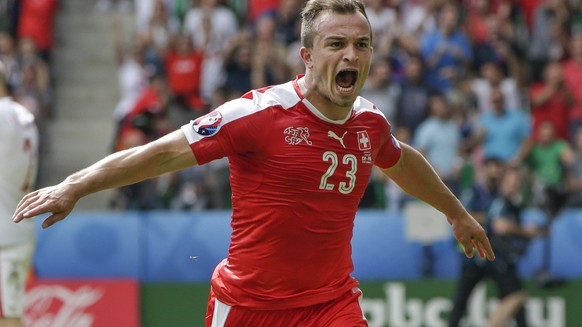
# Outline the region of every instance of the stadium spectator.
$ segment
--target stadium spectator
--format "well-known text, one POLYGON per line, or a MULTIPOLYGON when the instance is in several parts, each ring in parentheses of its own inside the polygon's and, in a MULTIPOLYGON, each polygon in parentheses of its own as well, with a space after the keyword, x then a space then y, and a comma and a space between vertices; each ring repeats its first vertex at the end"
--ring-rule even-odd
POLYGON ((526 67, 522 62, 525 58, 524 33, 526 28, 520 19, 521 11, 513 7, 509 1, 495 1, 491 2, 483 0, 476 0, 470 2, 467 15, 465 19, 465 23, 473 48, 474 57, 472 61, 472 68, 478 73, 482 65, 489 62, 495 63, 502 71, 504 75, 509 77, 521 84, 523 81, 526 67))
POLYGON ((16 226, 9 221, 10 213, 17 204, 22 196, 35 188, 38 167, 39 137, 35 123, 34 116, 26 109, 11 99, 4 76, 3 66, 0 62, 0 158, 0 213, 0 286, 0 326, 11 327, 24 326, 22 319, 25 305, 25 288, 34 250, 34 223, 31 221, 21 226, 16 226))
MULTIPOLYGON (((569 47, 569 59, 564 62, 562 68, 564 76, 564 88, 570 91, 574 101, 573 102, 569 112, 569 139, 574 136, 574 134, 582 125, 582 25, 573 28, 573 33, 570 40, 569 47)), ((558 133, 561 137, 561 128, 556 125, 558 133)))
POLYGON ((504 75, 504 74, 501 68, 497 63, 489 61, 490 62, 484 62, 479 68, 479 76, 473 79, 471 83, 471 88, 475 95, 477 100, 477 107, 479 112, 482 113, 492 109, 491 98, 491 90, 494 88, 499 88, 503 94, 504 102, 504 107, 510 110, 522 110, 523 108, 522 102, 520 98, 520 91, 515 79, 504 75))
POLYGON ((268 85, 279 84, 288 79, 288 71, 286 65, 286 44, 281 42, 276 42, 276 21, 272 16, 264 15, 257 19, 254 32, 252 46, 253 44, 252 57, 252 72, 251 76, 252 84, 252 88, 260 88, 268 85))
POLYGON ((237 19, 235 15, 231 9, 223 5, 219 5, 217 0, 200 0, 200 5, 190 8, 187 12, 184 23, 183 28, 184 33, 192 36, 194 47, 198 49, 204 49, 205 56, 203 64, 202 81, 202 95, 206 101, 211 98, 214 90, 225 82, 224 61, 225 51, 229 48, 229 44, 237 34, 239 27, 237 19))
POLYGON ((410 56, 407 61, 405 67, 405 76, 401 84, 401 90, 397 105, 396 125, 402 128, 407 128, 411 136, 415 135, 417 127, 428 117, 428 110, 429 96, 436 92, 424 82, 423 76, 424 68, 424 64, 423 59, 419 56, 410 56))
POLYGON ((51 81, 51 71, 49 66, 45 60, 40 56, 35 46, 35 42, 30 38, 21 38, 19 41, 19 62, 21 73, 20 85, 15 86, 14 92, 19 94, 17 97, 31 97, 36 99, 37 105, 31 105, 31 108, 35 108, 35 115, 40 122, 45 118, 49 118, 53 116, 53 93, 51 81))
MULTIPOLYGON (((169 25, 172 27, 180 27, 180 22, 177 15, 174 14, 180 11, 176 7, 180 6, 185 7, 185 4, 179 5, 182 0, 133 0, 133 11, 135 15, 135 28, 136 34, 142 34, 148 30, 156 11, 156 7, 161 5, 165 8, 162 10, 168 13, 169 25)), ((124 0, 116 0, 119 1, 126 1, 124 0)), ((125 6, 123 3, 121 7, 125 6)))
POLYGON ((527 156, 525 162, 531 169, 534 175, 533 188, 534 203, 540 206, 546 202, 548 188, 552 188, 554 192, 565 193, 566 173, 564 168, 573 165, 575 157, 570 144, 562 139, 556 137, 555 129, 552 121, 546 121, 541 123, 536 132, 537 133, 536 140, 527 156))
POLYGON ((187 35, 177 35, 174 39, 173 46, 165 53, 165 72, 168 77, 170 90, 174 96, 183 107, 194 111, 200 113, 204 112, 206 107, 205 101, 201 95, 201 79, 203 60, 204 54, 193 48, 191 37, 187 35))
POLYGON ((424 35, 420 42, 420 47, 422 55, 426 63, 425 77, 428 84, 432 87, 443 93, 447 93, 456 83, 472 59, 472 52, 468 37, 459 26, 459 9, 453 4, 447 4, 440 10, 438 28, 424 35))
POLYGON ((476 130, 470 139, 471 146, 482 145, 483 158, 495 157, 505 162, 518 166, 522 164, 525 157, 531 147, 531 128, 530 117, 521 110, 507 110, 504 105, 504 100, 502 92, 498 87, 491 90, 491 101, 493 109, 489 112, 485 112, 480 114, 476 123, 476 130))
POLYGON ((43 91, 39 82, 38 72, 36 66, 29 64, 22 67, 21 74, 21 80, 18 86, 13 89, 13 95, 15 100, 22 105, 34 115, 36 120, 40 122, 47 116, 47 112, 45 104, 43 91))
POLYGON ((573 35, 574 34, 579 33, 582 26, 582 2, 578 1, 571 1, 567 4, 569 4, 570 14, 570 19, 569 24, 572 30, 573 35))
POLYGON ((565 43, 567 37, 567 33, 566 25, 568 21, 569 14, 567 6, 567 0, 542 0, 536 8, 531 29, 530 46, 528 51, 531 71, 531 77, 533 81, 539 81, 542 77, 542 70, 548 62, 563 59, 566 53, 567 46, 565 43))
POLYGON ((166 51, 171 45, 174 35, 178 34, 180 27, 179 23, 176 18, 169 13, 166 5, 161 0, 157 0, 154 5, 153 12, 148 24, 144 31, 142 33, 146 35, 148 40, 152 47, 157 52, 159 57, 163 58, 166 51))
POLYGON ((4 32, 0 31, 0 61, 4 67, 4 72, 6 81, 9 87, 13 87, 17 86, 20 82, 21 77, 20 74, 20 62, 18 54, 16 47, 15 40, 8 32, 4 32))
POLYGON ((417 130, 413 137, 413 145, 424 155, 434 168, 439 176, 453 192, 457 191, 458 172, 460 160, 459 152, 461 148, 461 132, 459 127, 453 118, 452 110, 443 95, 437 94, 432 94, 429 99, 429 117, 419 125, 417 130))
POLYGON ((532 26, 534 23, 534 18, 535 12, 538 7, 544 0, 517 0, 516 3, 522 10, 524 14, 525 21, 528 28, 529 29, 531 30, 532 26))
POLYGON ((553 124, 555 135, 563 140, 569 140, 569 121, 570 111, 575 101, 573 94, 570 90, 570 85, 565 83, 564 74, 561 64, 555 60, 547 64, 543 71, 543 81, 532 84, 529 89, 530 94, 531 112, 533 123, 533 134, 535 139, 537 139, 539 130, 541 124, 548 121, 553 124))
POLYGON ((306 74, 284 84, 249 92, 242 98, 226 103, 207 115, 185 125, 180 129, 147 145, 112 154, 90 167, 68 177, 66 181, 25 196, 14 214, 14 222, 48 212, 53 213, 42 223, 45 228, 66 217, 80 197, 108 188, 117 187, 228 156, 230 160, 233 195, 232 239, 228 258, 218 265, 212 281, 206 324, 285 326, 303 324, 309 326, 367 326, 359 301, 361 294, 352 276, 351 237, 357 207, 375 164, 405 191, 443 212, 452 226, 453 233, 465 247, 467 256, 472 256, 475 248, 482 257, 494 258, 483 228, 471 217, 418 151, 392 137, 390 124, 372 104, 358 96, 367 76, 372 56, 370 29, 362 2, 338 0, 310 0, 303 11, 301 56, 306 66, 306 74))
MULTIPOLYGON (((251 23, 254 23, 257 18, 258 18, 265 13, 280 9, 281 3, 286 0, 249 0, 247 7, 247 13, 246 20, 251 23)), ((293 0, 291 1, 297 1, 293 0)))
POLYGON ((447 2, 447 0, 413 0, 409 1, 403 1, 399 3, 401 20, 401 23, 406 33, 412 35, 417 38, 422 36, 437 29, 438 14, 442 8, 447 2))
POLYGON ((119 16, 115 15, 112 22, 115 57, 118 65, 117 76, 120 94, 120 98, 114 109, 113 115, 118 125, 134 106, 139 96, 148 83, 149 73, 147 69, 144 54, 144 47, 142 43, 142 39, 136 38, 133 44, 127 46, 124 41, 120 18, 119 16))
MULTIPOLYGON (((149 86, 144 89, 132 109, 121 122, 116 141, 115 150, 119 151, 139 146, 160 138, 175 127, 167 119, 167 109, 169 98, 169 92, 167 82, 163 76, 156 75, 150 78, 149 86)), ((170 200, 165 199, 168 195, 170 186, 165 183, 173 179, 172 174, 165 174, 156 179, 151 179, 117 189, 113 196, 110 204, 113 209, 122 210, 148 210, 169 207, 170 200)))
POLYGON ((225 68, 227 77, 224 86, 230 90, 230 92, 235 93, 239 96, 245 93, 252 88, 253 61, 252 56, 252 37, 250 31, 241 31, 233 41, 232 46, 226 57, 225 64, 225 68))
POLYGON ((399 33, 397 12, 393 8, 386 6, 384 0, 365 0, 366 8, 366 13, 370 21, 373 35, 373 39, 374 55, 377 57, 384 57, 389 55, 390 45, 395 34, 399 33))
POLYGON ((486 42, 491 32, 489 22, 495 15, 493 4, 486 0, 470 0, 465 2, 466 15, 465 24, 467 34, 473 44, 478 44, 486 42))
POLYGON ((482 160, 476 148, 472 146, 472 138, 477 129, 476 125, 479 113, 477 109, 475 94, 471 91, 471 84, 472 80, 469 78, 464 78, 458 81, 457 86, 450 91, 446 97, 447 102, 450 108, 452 118, 458 127, 460 135, 460 145, 458 162, 456 166, 457 176, 457 192, 461 192, 464 188, 472 187, 475 176, 475 170, 481 166, 482 160))
POLYGON ((169 99, 169 93, 167 81, 162 75, 155 75, 150 78, 149 85, 143 90, 134 106, 122 121, 117 140, 116 151, 123 150, 150 142, 166 134, 171 127, 166 120, 166 111, 169 99))
POLYGON ((300 15, 301 1, 295 0, 281 0, 278 8, 275 11, 267 13, 275 18, 275 42, 279 44, 283 44, 287 46, 295 42, 299 41, 300 22, 300 15))
POLYGON ((392 70, 391 63, 389 58, 378 58, 374 60, 370 69, 370 74, 361 92, 362 96, 366 98, 376 105, 382 111, 389 121, 395 121, 397 110, 398 99, 400 98, 401 89, 400 85, 392 80, 392 70))
POLYGON ((6 32, 13 37, 17 36, 18 23, 21 1, 17 0, 5 0, 0 3, 0 32, 6 32))
POLYGON ((289 76, 296 76, 302 74, 304 69, 304 66, 300 58, 296 55, 301 47, 300 41, 296 41, 288 46, 287 49, 286 64, 289 72, 289 76))
POLYGON ((572 141, 572 147, 574 158, 572 164, 567 167, 566 174, 566 185, 569 196, 566 202, 566 206, 580 208, 582 207, 582 127, 579 127, 575 132, 572 141))
POLYGON ((31 38, 34 42, 41 56, 46 62, 50 63, 50 54, 54 44, 54 23, 58 4, 58 0, 22 0, 19 19, 18 34, 18 38, 31 38))
POLYGON ((390 58, 392 69, 392 79, 397 82, 401 81, 405 74, 405 66, 409 56, 415 56, 420 54, 420 49, 419 38, 405 30, 401 17, 400 10, 401 6, 393 1, 384 1, 370 0, 370 5, 366 8, 371 18, 371 24, 374 31, 374 60, 382 60, 382 58, 390 58))

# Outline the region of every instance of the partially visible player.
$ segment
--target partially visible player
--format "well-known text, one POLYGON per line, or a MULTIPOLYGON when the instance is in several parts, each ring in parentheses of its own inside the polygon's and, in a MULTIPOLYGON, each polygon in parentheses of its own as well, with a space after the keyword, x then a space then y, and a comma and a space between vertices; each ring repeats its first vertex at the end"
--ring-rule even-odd
POLYGON ((14 224, 11 219, 12 214, 21 198, 34 187, 37 173, 38 139, 38 134, 33 115, 25 108, 10 98, 2 64, 0 63, 0 327, 16 327, 23 326, 21 320, 24 307, 24 299, 26 278, 29 272, 34 246, 34 224, 32 220, 21 225, 14 224))
POLYGON ((351 276, 353 269, 351 242, 355 215, 375 164, 405 191, 442 211, 449 219, 455 236, 466 248, 466 254, 471 257, 475 248, 481 256, 494 260, 494 255, 484 230, 464 208, 418 151, 396 139, 386 118, 374 105, 358 95, 368 75, 372 58, 372 34, 363 3, 358 0, 309 0, 302 11, 302 47, 299 53, 306 67, 305 75, 283 84, 249 92, 241 98, 225 103, 214 111, 147 145, 115 153, 87 168, 68 177, 64 182, 29 194, 22 199, 14 215, 15 222, 47 212, 53 213, 42 223, 45 228, 65 218, 81 197, 108 188, 117 187, 228 156, 230 166, 233 210, 231 242, 228 257, 218 265, 211 280, 211 291, 206 322, 207 327, 239 327, 250 326, 291 327, 298 326, 363 327, 367 325, 358 300, 361 295, 357 280, 351 276))

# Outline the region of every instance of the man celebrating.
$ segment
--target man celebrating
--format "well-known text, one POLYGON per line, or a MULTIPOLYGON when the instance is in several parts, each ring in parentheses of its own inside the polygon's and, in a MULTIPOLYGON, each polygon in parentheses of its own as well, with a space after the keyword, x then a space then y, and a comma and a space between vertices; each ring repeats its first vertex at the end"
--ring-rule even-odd
POLYGON ((305 75, 287 83, 249 92, 239 99, 224 104, 211 113, 152 143, 113 154, 70 176, 61 183, 32 193, 23 198, 14 215, 15 222, 47 212, 53 213, 42 223, 45 228, 67 217, 80 197, 108 188, 118 187, 227 156, 230 163, 233 208, 232 223, 233 232, 228 257, 218 265, 212 277, 206 326, 368 326, 358 302, 361 292, 357 288, 358 282, 352 277, 351 240, 355 214, 374 164, 403 189, 446 214, 456 237, 465 247, 467 256, 471 257, 475 248, 482 257, 494 260, 494 255, 483 229, 468 213, 417 151, 392 137, 390 124, 374 105, 358 95, 368 75, 372 54, 370 25, 361 2, 357 0, 310 0, 302 10, 301 57, 306 67, 305 75))

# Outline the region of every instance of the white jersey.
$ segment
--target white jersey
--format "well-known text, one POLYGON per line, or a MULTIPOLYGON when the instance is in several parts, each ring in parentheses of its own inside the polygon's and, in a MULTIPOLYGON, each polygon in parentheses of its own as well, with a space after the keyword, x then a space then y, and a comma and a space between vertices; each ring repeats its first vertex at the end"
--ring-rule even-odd
POLYGON ((0 247, 10 244, 33 241, 34 237, 34 224, 32 220, 26 220, 17 224, 13 222, 11 218, 20 200, 27 193, 34 187, 38 168, 38 134, 33 115, 25 108, 8 97, 1 97, 0 102, 0 247))

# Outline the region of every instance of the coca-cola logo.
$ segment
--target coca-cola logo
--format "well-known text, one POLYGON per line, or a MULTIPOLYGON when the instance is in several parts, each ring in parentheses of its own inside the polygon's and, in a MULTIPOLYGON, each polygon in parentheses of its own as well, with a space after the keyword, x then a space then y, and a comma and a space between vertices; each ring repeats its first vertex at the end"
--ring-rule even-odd
POLYGON ((84 285, 74 290, 61 285, 54 285, 39 285, 29 290, 26 296, 26 309, 24 317, 25 326, 32 327, 88 327, 93 326, 96 318, 93 314, 86 310, 99 301, 103 296, 105 292, 97 287, 93 287, 88 285, 84 285))

